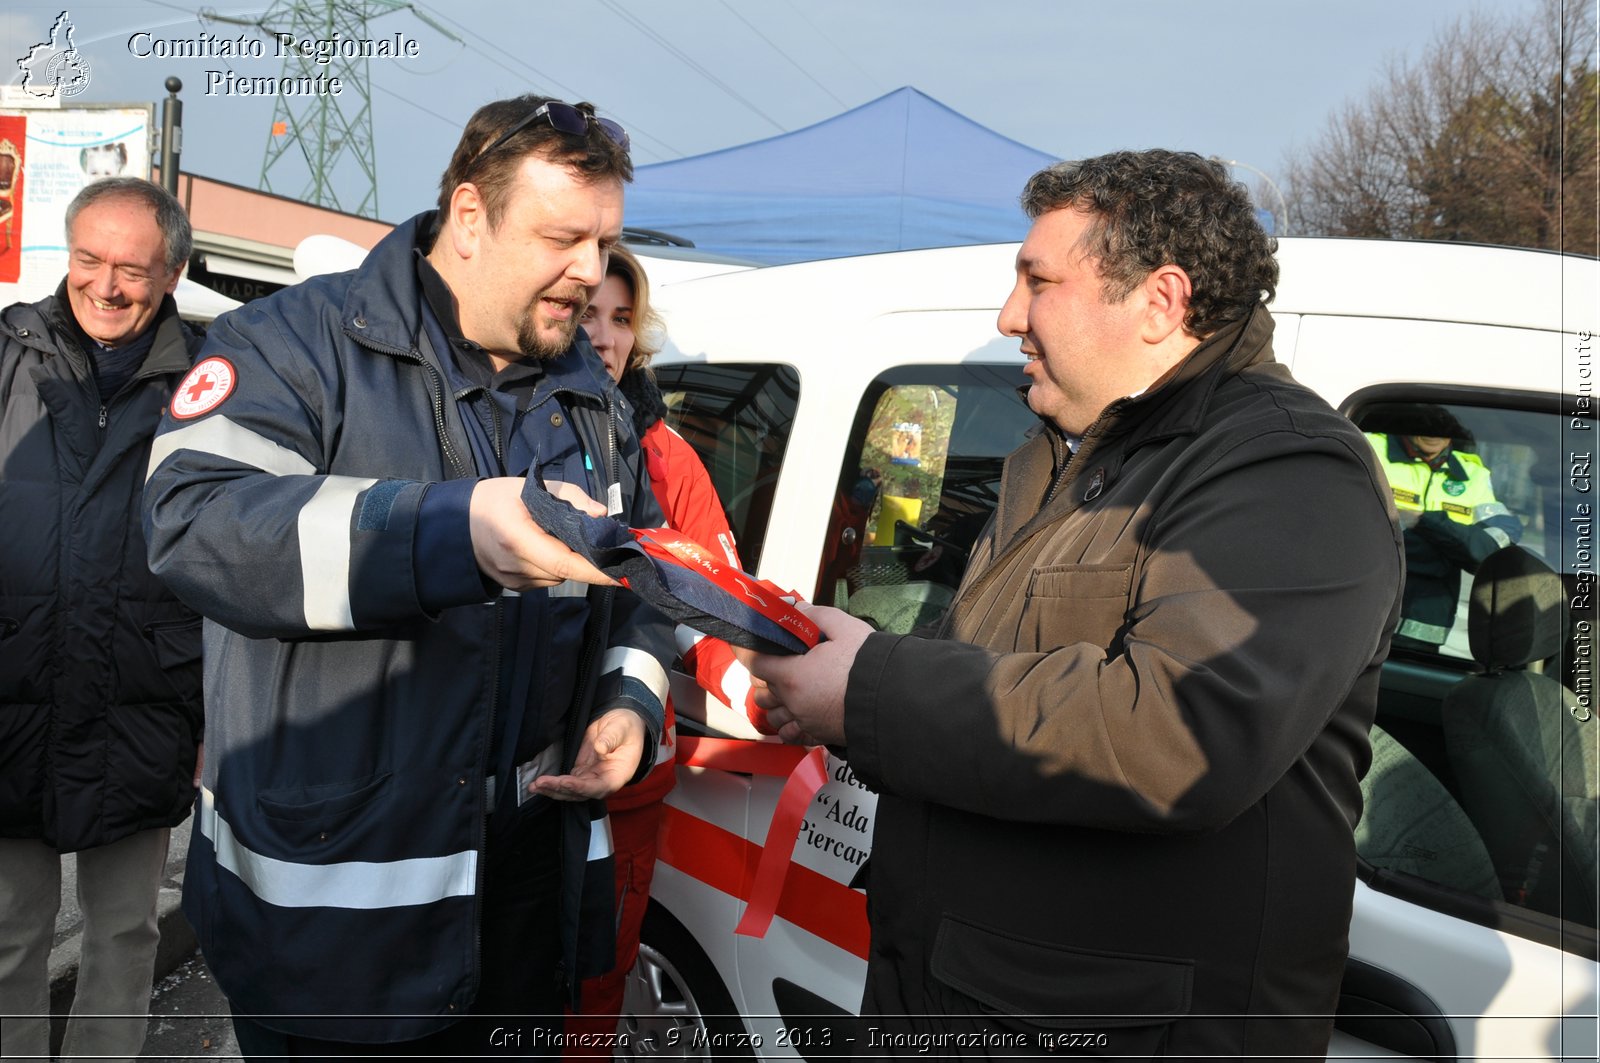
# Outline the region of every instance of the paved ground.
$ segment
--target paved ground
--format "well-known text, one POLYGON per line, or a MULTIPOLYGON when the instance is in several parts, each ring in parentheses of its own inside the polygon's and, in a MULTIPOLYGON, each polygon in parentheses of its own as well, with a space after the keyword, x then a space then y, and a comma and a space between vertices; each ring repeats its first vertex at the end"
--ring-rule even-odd
POLYGON ((199 956, 195 954, 156 984, 152 997, 150 1026, 142 1058, 156 1060, 239 1059, 238 1049, 224 998, 199 956))

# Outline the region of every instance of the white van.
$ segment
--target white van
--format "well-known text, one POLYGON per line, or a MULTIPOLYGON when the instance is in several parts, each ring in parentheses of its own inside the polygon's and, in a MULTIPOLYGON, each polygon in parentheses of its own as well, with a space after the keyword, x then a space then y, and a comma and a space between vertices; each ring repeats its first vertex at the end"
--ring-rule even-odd
MULTIPOLYGON (((1550 690, 1565 746, 1528 752, 1513 731, 1497 774, 1455 756, 1448 735, 1482 665, 1471 658, 1478 645, 1466 603, 1439 649, 1396 651, 1386 669, 1367 796, 1345 992, 1332 1055, 1343 1058, 1597 1058, 1597 793, 1600 789, 1592 700, 1594 433, 1590 340, 1600 315, 1600 264, 1571 256, 1479 246, 1284 238, 1275 318, 1277 358, 1368 431, 1400 431, 1418 409, 1445 407, 1491 472, 1497 496, 1521 522, 1520 547, 1544 563, 1559 593, 1558 645, 1534 661, 1490 661, 1550 690), (1486 822, 1514 807, 1537 819, 1538 857, 1507 849, 1504 822, 1486 822)), ((724 502, 747 564, 761 577, 901 632, 937 615, 993 502, 1001 461, 1034 420, 1015 391, 1024 381, 1017 341, 998 335, 994 321, 1012 282, 1015 244, 898 253, 774 267, 661 285, 656 295, 672 340, 655 363, 674 427, 698 448, 724 502)), ((676 676, 674 690, 683 740, 641 952, 623 1025, 636 1056, 811 1058, 850 1055, 867 947, 864 893, 850 885, 870 850, 875 797, 836 759, 795 831, 768 831, 798 751, 764 742, 747 720, 676 676), (782 870, 781 892, 762 895, 762 859, 782 870), (767 927, 734 933, 750 907, 771 913, 767 927)))

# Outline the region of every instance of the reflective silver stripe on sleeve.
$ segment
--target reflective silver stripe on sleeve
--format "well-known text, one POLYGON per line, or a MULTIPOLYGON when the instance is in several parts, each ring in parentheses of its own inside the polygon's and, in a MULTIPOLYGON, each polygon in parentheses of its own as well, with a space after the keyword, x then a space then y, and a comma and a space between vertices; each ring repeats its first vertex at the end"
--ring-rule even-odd
POLYGON ((239 878, 253 894, 268 903, 282 907, 328 907, 350 909, 381 909, 432 903, 452 897, 474 895, 477 853, 471 850, 440 857, 406 859, 384 862, 353 861, 329 864, 302 864, 266 857, 239 844, 229 824, 215 808, 213 791, 202 787, 199 827, 214 848, 219 865, 239 878))
MULTIPOLYGON (((589 585, 573 580, 566 580, 547 589, 548 596, 552 598, 585 597, 588 591, 589 585)), ((522 592, 502 587, 500 591, 500 597, 520 597, 522 592)))
POLYGON ((707 636, 686 624, 678 624, 675 629, 675 640, 677 650, 680 656, 687 655, 691 649, 707 636))
POLYGON ((1498 546, 1502 548, 1509 547, 1512 543, 1512 539, 1508 532, 1498 527, 1487 527, 1480 530, 1485 531, 1498 546))
POLYGON ((620 668, 624 674, 640 681, 665 705, 668 691, 668 680, 666 672, 655 657, 641 650, 629 647, 612 647, 606 651, 601 663, 601 674, 604 675, 620 668))
POLYGON ((609 814, 591 822, 589 844, 587 860, 592 861, 610 856, 613 852, 613 842, 609 814))
POLYGON ((181 449, 190 449, 236 462, 276 475, 303 475, 315 473, 315 467, 301 456, 271 440, 222 416, 214 416, 185 426, 159 436, 153 439, 146 480, 167 457, 181 449))
POLYGON ((1497 516, 1510 515, 1511 511, 1502 502, 1494 501, 1475 506, 1473 512, 1473 522, 1480 523, 1497 516))
POLYGON ((349 594, 349 578, 351 543, 351 518, 358 495, 378 481, 374 479, 328 476, 298 514, 297 525, 301 558, 305 621, 311 630, 336 631, 353 630, 354 624, 349 594))

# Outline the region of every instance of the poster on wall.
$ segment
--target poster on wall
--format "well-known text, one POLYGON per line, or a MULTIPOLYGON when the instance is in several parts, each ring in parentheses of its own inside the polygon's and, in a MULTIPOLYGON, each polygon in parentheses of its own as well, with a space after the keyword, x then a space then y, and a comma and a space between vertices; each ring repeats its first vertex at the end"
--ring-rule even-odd
POLYGON ((24 186, 26 135, 26 118, 15 115, 0 115, 0 242, 0 283, 15 282, 19 279, 21 266, 21 242, 20 233, 24 211, 24 186))
MULTIPOLYGON (((0 226, 0 246, 16 245, 0 253, 0 282, 14 281, 20 285, 14 298, 31 301, 52 293, 66 271, 67 255, 64 230, 65 210, 72 199, 86 184, 110 175, 151 176, 154 104, 117 104, 0 110, 0 141, 9 140, 18 149, 13 212, 0 226)), ((0 158, 0 178, 7 164, 0 158)), ((8 194, 0 189, 0 201, 8 194)))

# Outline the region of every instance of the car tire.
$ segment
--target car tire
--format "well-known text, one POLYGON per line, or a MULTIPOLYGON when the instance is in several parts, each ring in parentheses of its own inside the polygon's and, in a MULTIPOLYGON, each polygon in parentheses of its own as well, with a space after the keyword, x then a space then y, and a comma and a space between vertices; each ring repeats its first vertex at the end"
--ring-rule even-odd
POLYGON ((748 1035, 729 994, 708 957, 684 927, 653 899, 642 924, 639 955, 627 978, 619 1030, 628 1047, 618 1049, 614 1058, 638 1060, 665 1059, 713 1060, 754 1058, 747 1044, 748 1035))

